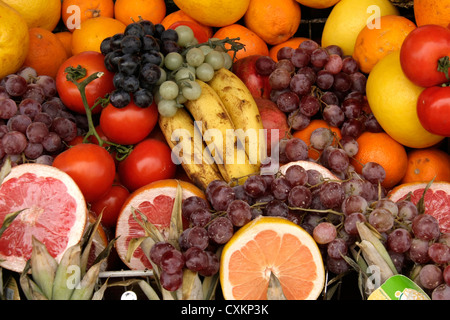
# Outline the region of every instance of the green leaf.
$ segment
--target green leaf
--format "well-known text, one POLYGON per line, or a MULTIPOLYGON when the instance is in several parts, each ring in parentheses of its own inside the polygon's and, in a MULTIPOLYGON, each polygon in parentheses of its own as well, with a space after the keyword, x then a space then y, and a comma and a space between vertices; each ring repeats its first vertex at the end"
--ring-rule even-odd
POLYGON ((425 197, 426 193, 431 186, 435 178, 433 178, 426 186, 422 195, 417 204, 417 209, 418 207, 419 214, 421 214, 425 213, 425 197))
POLYGON ((22 209, 13 213, 7 214, 4 219, 2 226, 0 228, 0 237, 1 237, 3 233, 9 226, 20 213, 26 209, 22 209))

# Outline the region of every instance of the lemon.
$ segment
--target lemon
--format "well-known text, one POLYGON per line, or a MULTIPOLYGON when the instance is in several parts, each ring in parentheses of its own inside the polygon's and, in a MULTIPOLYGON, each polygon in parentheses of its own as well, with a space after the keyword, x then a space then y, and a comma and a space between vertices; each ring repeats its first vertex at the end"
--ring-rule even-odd
POLYGON ((205 25, 215 27, 223 27, 234 23, 243 17, 246 12, 250 2, 250 0, 216 0, 212 1, 208 0, 173 0, 177 7, 197 21, 205 25))
POLYGON ((56 27, 61 17, 61 0, 1 0, 19 12, 25 20, 27 22, 28 28, 40 27, 45 29, 51 31, 56 27))
POLYGON ((374 28, 378 27, 373 20, 385 15, 399 15, 398 9, 388 0, 342 0, 334 6, 329 15, 323 29, 322 38, 322 46, 325 47, 329 45, 337 45, 341 47, 345 55, 352 55, 357 37, 359 33, 367 24, 374 28))
POLYGON ((423 148, 431 146, 444 139, 444 137, 435 135, 424 129, 419 120, 416 109, 417 101, 420 94, 424 88, 415 85, 405 76, 402 70, 400 62, 400 51, 394 51, 383 58, 375 65, 368 77, 366 88, 366 93, 369 104, 374 115, 386 133, 398 142, 405 146, 413 148, 423 148))
POLYGON ((27 55, 29 44, 29 38, 28 27, 25 20, 23 18, 18 12, 6 4, 2 1, 0 1, 0 80, 9 74, 14 73, 21 67, 27 55))

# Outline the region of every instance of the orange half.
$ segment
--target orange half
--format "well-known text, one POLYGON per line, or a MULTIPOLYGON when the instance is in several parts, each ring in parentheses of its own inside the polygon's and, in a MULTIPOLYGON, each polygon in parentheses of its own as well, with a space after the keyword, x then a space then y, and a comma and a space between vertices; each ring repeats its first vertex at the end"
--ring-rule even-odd
POLYGON ((322 257, 316 242, 303 228, 284 218, 276 217, 260 216, 238 230, 224 247, 221 258, 220 273, 220 279, 224 298, 228 300, 266 300, 271 274, 275 275, 279 282, 284 295, 289 300, 314 300, 318 298, 323 289, 325 281, 325 272, 322 257))

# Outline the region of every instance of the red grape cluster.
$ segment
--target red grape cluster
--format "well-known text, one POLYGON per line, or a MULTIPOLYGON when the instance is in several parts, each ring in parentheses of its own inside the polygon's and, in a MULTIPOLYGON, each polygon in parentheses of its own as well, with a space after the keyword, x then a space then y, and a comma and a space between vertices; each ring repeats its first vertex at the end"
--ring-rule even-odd
POLYGON ((64 106, 57 94, 55 81, 52 77, 44 75, 38 75, 32 67, 24 67, 15 74, 11 74, 0 80, 0 164, 9 156, 13 163, 22 163, 26 161, 33 161, 39 163, 51 164, 54 156, 63 150, 65 145, 86 129, 87 125, 85 117, 73 114, 69 109, 64 106))

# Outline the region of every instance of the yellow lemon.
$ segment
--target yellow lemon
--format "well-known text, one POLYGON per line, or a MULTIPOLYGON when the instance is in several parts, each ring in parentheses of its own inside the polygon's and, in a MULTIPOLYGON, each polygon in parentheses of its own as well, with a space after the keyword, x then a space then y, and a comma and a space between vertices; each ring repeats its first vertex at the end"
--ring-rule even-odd
POLYGON ((6 3, 15 9, 20 13, 27 23, 28 28, 40 27, 48 30, 53 31, 59 21, 61 17, 61 0, 2 0, 6 3))
POLYGON ((367 25, 373 28, 379 27, 375 19, 385 15, 399 15, 398 9, 388 0, 341 0, 332 9, 325 23, 322 35, 322 46, 325 47, 329 45, 337 45, 341 47, 345 55, 352 55, 354 48, 356 39, 360 31, 367 25))
POLYGON ((29 46, 29 38, 28 27, 22 16, 15 10, 0 0, 0 80, 9 74, 14 73, 21 67, 26 58, 29 46))
POLYGON ((177 6, 179 8, 195 20, 205 25, 215 27, 223 27, 234 23, 243 17, 249 5, 250 0, 216 0, 212 1, 208 0, 174 0, 174 2, 177 6))
POLYGON ((418 118, 416 109, 418 97, 424 88, 415 85, 405 76, 401 68, 399 51, 394 51, 383 58, 375 65, 368 77, 366 89, 366 93, 368 101, 374 115, 384 130, 388 134, 394 139, 405 146, 413 148, 423 148, 431 146, 441 141, 444 137, 432 134, 423 128, 418 118))

